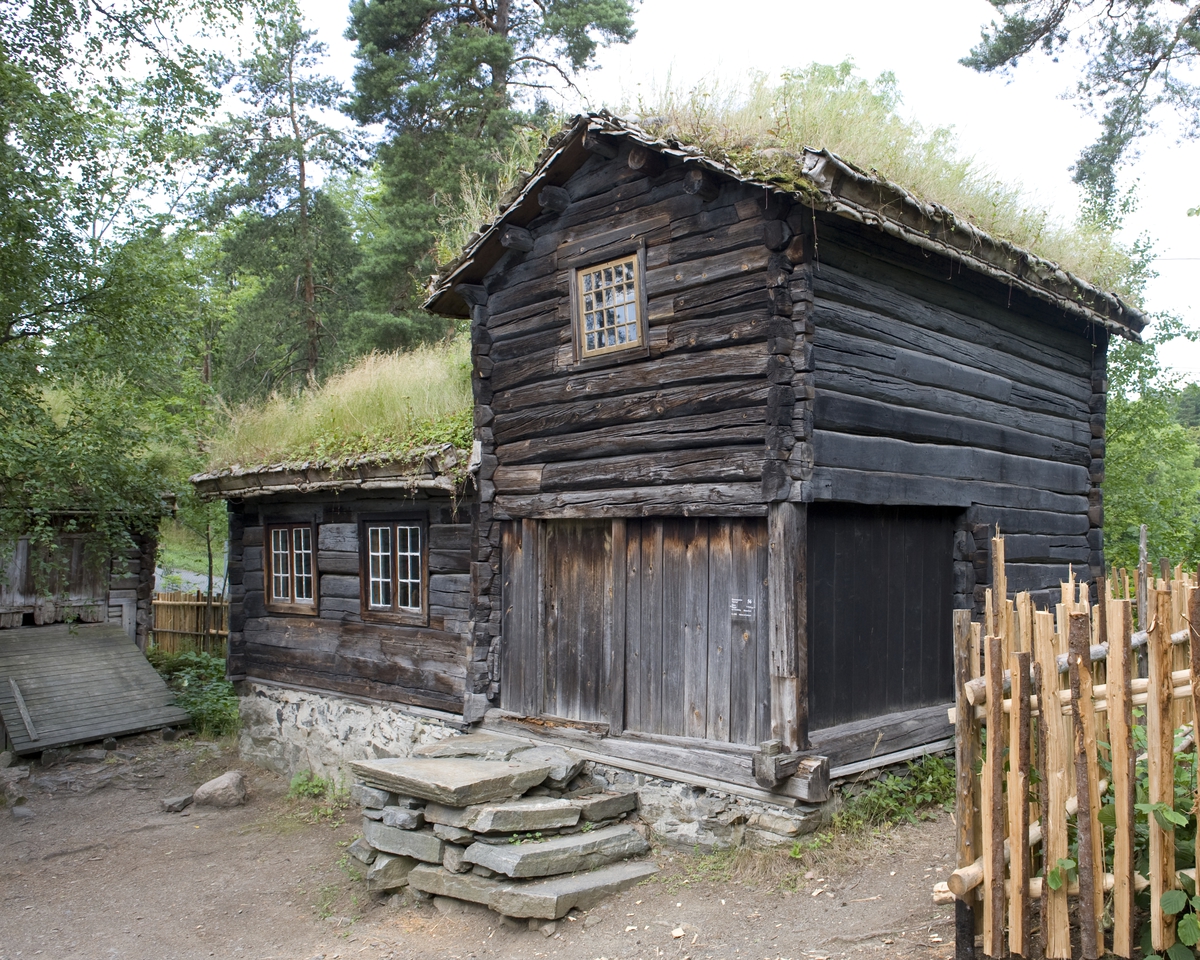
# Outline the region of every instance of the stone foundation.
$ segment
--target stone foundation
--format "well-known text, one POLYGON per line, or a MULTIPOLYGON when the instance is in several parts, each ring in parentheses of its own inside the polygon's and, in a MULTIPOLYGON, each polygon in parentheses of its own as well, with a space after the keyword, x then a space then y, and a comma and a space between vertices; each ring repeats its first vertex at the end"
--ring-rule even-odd
POLYGON ((238 746, 242 757, 290 778, 304 771, 350 785, 349 763, 354 760, 409 756, 415 747, 456 735, 456 729, 438 720, 405 712, 399 707, 258 684, 248 680, 238 685, 242 727, 238 746))
MULTIPOLYGON (((350 785, 349 763, 356 760, 411 756, 416 747, 459 734, 457 730, 434 719, 407 713, 402 708, 246 682, 242 684, 240 703, 242 723, 239 746, 242 757, 290 778, 303 770, 350 785)), ((801 803, 792 808, 635 773, 605 765, 587 763, 584 771, 607 782, 613 790, 638 793, 638 817, 657 841, 703 853, 747 844, 760 848, 784 848, 817 829, 833 815, 834 800, 818 806, 801 803)))

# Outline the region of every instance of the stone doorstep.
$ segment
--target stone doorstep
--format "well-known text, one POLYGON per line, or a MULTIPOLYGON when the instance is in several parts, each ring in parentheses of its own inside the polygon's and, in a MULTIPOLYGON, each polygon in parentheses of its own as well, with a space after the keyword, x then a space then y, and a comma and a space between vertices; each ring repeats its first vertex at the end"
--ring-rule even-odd
POLYGON ((406 856, 427 862, 441 864, 444 854, 444 842, 428 830, 404 830, 386 826, 380 822, 364 819, 363 824, 364 840, 374 849, 387 853, 406 856))
POLYGON ((519 795, 544 781, 551 771, 550 764, 533 764, 516 761, 501 761, 449 758, 393 758, 373 761, 352 761, 352 771, 369 786, 454 807, 461 807, 519 795))
POLYGON ((630 861, 608 865, 588 872, 536 880, 520 881, 484 878, 471 874, 453 874, 436 867, 421 865, 408 874, 408 883, 415 889, 436 896, 446 896, 483 905, 504 916, 552 920, 562 918, 572 909, 588 909, 607 897, 633 886, 658 872, 657 865, 648 861, 630 861))
POLYGON ((512 833, 545 830, 574 825, 580 820, 580 808, 577 802, 534 797, 524 797, 502 803, 479 804, 464 808, 455 808, 437 804, 426 805, 426 820, 461 829, 467 829, 480 833, 512 833))
POLYGON ((477 843, 467 848, 464 859, 468 862, 481 865, 514 878, 542 877, 581 871, 643 854, 650 849, 647 843, 632 827, 617 825, 588 832, 557 836, 540 842, 498 845, 477 843))
POLYGON ((417 747, 412 753, 412 757, 449 758, 473 758, 493 760, 508 760, 516 753, 526 748, 528 744, 518 739, 485 733, 476 733, 467 735, 451 737, 417 747))
POLYGON ((593 822, 611 819, 637 809, 637 794, 633 792, 616 792, 611 791, 579 797, 573 802, 579 806, 582 820, 593 822))

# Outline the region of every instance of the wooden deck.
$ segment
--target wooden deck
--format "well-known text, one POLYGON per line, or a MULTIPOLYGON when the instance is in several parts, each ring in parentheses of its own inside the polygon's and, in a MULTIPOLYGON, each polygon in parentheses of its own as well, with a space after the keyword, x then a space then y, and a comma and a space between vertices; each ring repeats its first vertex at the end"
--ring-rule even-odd
POLYGON ((172 704, 173 694, 119 624, 57 624, 8 630, 0 632, 0 718, 16 753, 23 754, 188 722, 188 714, 172 704))

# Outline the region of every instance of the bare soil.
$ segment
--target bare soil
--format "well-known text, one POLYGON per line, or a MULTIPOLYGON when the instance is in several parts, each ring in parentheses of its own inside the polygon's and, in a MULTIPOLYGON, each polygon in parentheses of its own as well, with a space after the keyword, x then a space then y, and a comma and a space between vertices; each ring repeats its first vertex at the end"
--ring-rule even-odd
POLYGON ((950 817, 898 827, 871 838, 838 839, 800 863, 783 853, 698 856, 665 848, 653 852, 663 871, 656 879, 544 930, 514 929, 488 911, 444 901, 418 901, 409 893, 384 899, 367 895, 358 864, 344 854, 357 829, 354 809, 313 812, 313 802, 290 799, 282 777, 243 765, 251 792, 248 804, 228 811, 190 807, 184 814, 161 813, 159 800, 181 794, 238 764, 236 754, 219 744, 167 743, 148 735, 124 740, 106 759, 32 767, 9 793, 25 795, 32 818, 16 817, 11 807, 0 808, 0 960, 41 957, 116 960, 190 960, 198 958, 422 960, 556 957, 565 960, 656 958, 798 960, 875 957, 947 958, 953 953, 953 907, 933 905, 930 888, 952 868, 953 835, 950 817))

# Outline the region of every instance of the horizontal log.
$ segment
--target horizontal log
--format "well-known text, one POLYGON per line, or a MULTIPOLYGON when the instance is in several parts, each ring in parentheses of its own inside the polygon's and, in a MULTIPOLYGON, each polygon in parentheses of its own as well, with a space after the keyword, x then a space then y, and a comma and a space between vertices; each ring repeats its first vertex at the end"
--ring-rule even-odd
POLYGON ((500 230, 499 241, 503 248, 526 253, 534 248, 534 240, 532 234, 526 229, 513 225, 507 225, 500 230))
POLYGON ((720 191, 715 179, 704 171, 693 167, 686 172, 684 180, 684 190, 689 194, 698 196, 704 200, 708 201, 716 199, 720 191))
POLYGON ((358 574, 360 563, 358 552, 351 553, 336 551, 319 551, 317 555, 317 568, 320 574, 358 574))
POLYGON ((707 482, 716 483, 759 479, 762 473, 764 452, 761 442, 752 446, 661 452, 564 463, 548 463, 541 470, 541 491, 546 493, 571 490, 619 488, 634 477, 643 486, 707 482))
POLYGON ((495 517, 500 520, 521 518, 568 519, 594 517, 598 515, 618 517, 667 516, 764 516, 766 512, 758 482, 716 484, 689 484, 654 487, 628 487, 616 490, 594 491, 575 491, 522 496, 514 495, 497 495, 495 502, 495 517))
POLYGON ((816 467, 863 470, 971 481, 983 476, 995 484, 1033 488, 1059 494, 1086 495, 1089 485, 1086 468, 1078 465, 1056 463, 1038 459, 977 449, 929 443, 920 444, 883 437, 866 437, 818 429, 812 431, 816 467))

